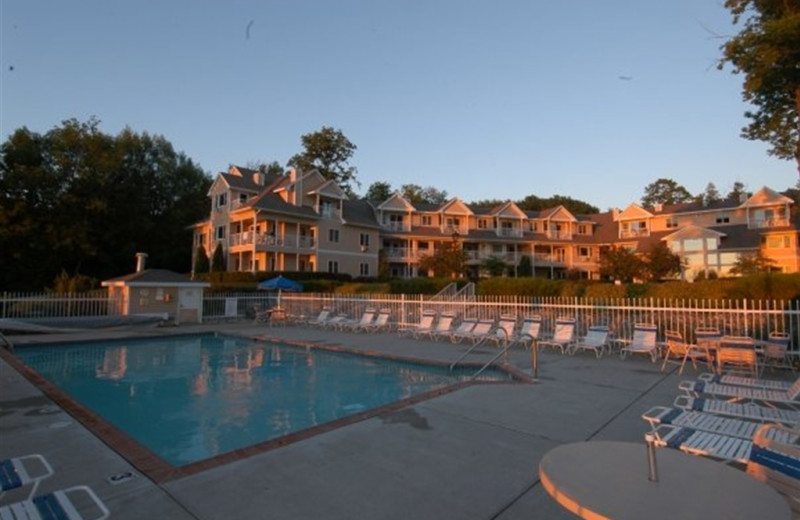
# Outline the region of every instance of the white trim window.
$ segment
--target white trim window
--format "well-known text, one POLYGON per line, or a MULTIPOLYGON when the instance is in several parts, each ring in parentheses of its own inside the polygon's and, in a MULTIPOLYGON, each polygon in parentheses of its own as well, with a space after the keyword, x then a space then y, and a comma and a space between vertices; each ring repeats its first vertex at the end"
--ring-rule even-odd
POLYGON ((340 239, 340 234, 338 229, 329 229, 328 238, 330 243, 338 243, 340 239))
POLYGON ((225 226, 218 226, 216 229, 216 239, 219 240, 224 240, 226 235, 225 230, 225 226))
POLYGON ((365 277, 369 276, 369 264, 367 263, 360 263, 360 276, 365 277))
POLYGON ((328 273, 335 274, 339 273, 339 265, 338 261, 332 260, 328 262, 328 273))

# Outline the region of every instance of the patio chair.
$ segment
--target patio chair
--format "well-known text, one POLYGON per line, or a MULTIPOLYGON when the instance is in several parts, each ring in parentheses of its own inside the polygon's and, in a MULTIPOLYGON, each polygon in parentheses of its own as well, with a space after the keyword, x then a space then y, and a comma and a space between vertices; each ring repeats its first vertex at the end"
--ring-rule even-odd
POLYGON ((725 374, 721 375, 712 373, 704 373, 697 376, 698 380, 708 383, 716 383, 728 385, 751 387, 779 390, 788 390, 795 381, 785 380, 765 379, 734 375, 735 374, 725 374))
POLYGON ((558 348, 563 355, 574 341, 575 335, 575 329, 576 323, 574 318, 559 318, 556 320, 554 333, 552 337, 546 340, 541 340, 537 343, 539 347, 545 347, 558 348))
POLYGON ((522 323, 519 331, 514 334, 510 339, 510 344, 519 344, 526 348, 532 347, 534 341, 538 341, 541 329, 541 324, 542 320, 541 316, 535 315, 523 317, 522 323))
POLYGON ((685 342, 681 334, 677 331, 667 330, 664 334, 666 342, 666 350, 661 369, 663 373, 668 363, 673 362, 681 364, 677 375, 681 375, 687 361, 690 360, 695 371, 697 371, 697 361, 700 360, 705 362, 709 370, 713 372, 712 357, 707 347, 701 347, 697 345, 692 345, 685 342))
POLYGON ((398 334, 403 335, 408 335, 414 338, 418 338, 420 334, 424 334, 433 330, 434 324, 436 317, 436 311, 423 311, 419 324, 414 324, 402 327, 398 329, 398 334))
POLYGON ((685 427, 739 438, 752 439, 761 423, 743 419, 728 417, 706 412, 663 406, 655 406, 643 413, 642 418, 650 424, 651 428, 656 429, 659 425, 668 424, 681 427, 685 427))
POLYGON ((758 403, 768 406, 786 406, 796 409, 800 406, 800 378, 798 378, 788 390, 777 390, 754 387, 708 383, 701 381, 680 381, 679 390, 689 397, 699 397, 705 394, 712 395, 716 398, 729 398, 741 401, 746 401, 758 403))
MULTIPOLYGON (((754 436, 753 443, 746 469, 747 474, 771 486, 786 498, 789 503, 795 518, 800 516, 800 448, 775 440, 774 430, 785 430, 785 428, 777 425, 763 425, 754 436)), ((793 430, 789 430, 788 434, 797 433, 793 430)))
POLYGON ((492 319, 482 319, 477 321, 470 332, 463 334, 455 334, 454 342, 468 341, 475 345, 481 344, 492 336, 492 332, 496 322, 492 319))
POLYGON ((645 354, 650 356, 653 363, 657 361, 659 355, 657 341, 657 329, 656 325, 647 323, 635 323, 634 328, 633 337, 627 345, 620 348, 620 358, 624 360, 627 354, 645 354))
POLYGON ((486 341, 494 343, 497 346, 511 344, 515 331, 517 319, 516 316, 505 315, 500 317, 496 326, 486 339, 486 341))
POLYGON ((758 360, 754 340, 746 336, 723 336, 719 341, 719 346, 716 351, 717 372, 722 374, 726 369, 735 374, 745 374, 754 378, 758 378, 758 360))
POLYGON ((373 321, 365 325, 360 324, 352 329, 355 331, 362 331, 371 333, 375 333, 389 328, 389 320, 391 316, 391 309, 381 309, 373 321))
POLYGON ((364 311, 360 319, 356 320, 344 320, 334 325, 334 328, 341 330, 355 331, 360 328, 367 326, 372 323, 376 316, 377 310, 368 306, 364 311))
POLYGON ((34 495, 41 481, 53 475, 54 473, 53 469, 43 456, 39 454, 31 454, 0 461, 0 499, 8 492, 14 490, 20 489, 32 483, 31 488, 26 498, 29 498, 34 495))
POLYGON ((696 398, 681 395, 675 398, 673 406, 681 409, 701 411, 718 415, 746 419, 752 421, 778 423, 791 426, 800 424, 800 411, 758 405, 751 403, 739 403, 726 400, 709 398, 696 398))
POLYGON ((575 354, 577 350, 593 350, 598 359, 602 356, 608 344, 609 328, 606 326, 590 326, 586 335, 574 343, 568 350, 571 355, 575 354))
POLYGON ((455 315, 448 312, 442 312, 439 317, 434 328, 430 331, 426 332, 421 332, 418 336, 428 336, 431 340, 436 341, 440 338, 447 337, 452 332, 452 328, 455 320, 455 315))
POLYGON ((472 332, 478 324, 478 320, 474 318, 464 318, 461 322, 455 329, 450 331, 446 336, 452 343, 456 343, 464 339, 471 338, 472 332))
POLYGON ((702 326, 696 328, 694 332, 695 334, 695 343, 699 346, 713 350, 717 348, 719 341, 722 336, 722 334, 719 329, 715 327, 702 326))
POLYGON ((330 319, 331 309, 325 306, 320 312, 318 316, 309 320, 306 324, 313 327, 319 327, 324 326, 329 319, 330 319))
MULTIPOLYGON (((686 453, 714 458, 729 462, 744 464, 748 462, 753 444, 753 438, 736 437, 700 430, 695 428, 663 424, 653 430, 656 446, 678 449, 686 453)), ((771 430, 770 437, 775 441, 787 444, 796 442, 800 436, 800 432, 795 430, 771 430)))
POLYGON ((768 337, 767 341, 762 343, 761 348, 762 359, 761 370, 762 375, 765 368, 769 366, 771 371, 778 367, 795 371, 789 353, 790 337, 788 333, 782 332, 771 332, 768 337))
POLYGON ((0 519, 47 519, 70 520, 103 520, 109 517, 110 513, 105 505, 89 487, 81 485, 59 490, 46 494, 27 499, 0 507, 0 519), (76 500, 82 495, 86 496, 82 500, 76 500), (88 516, 91 512, 97 516, 88 516))

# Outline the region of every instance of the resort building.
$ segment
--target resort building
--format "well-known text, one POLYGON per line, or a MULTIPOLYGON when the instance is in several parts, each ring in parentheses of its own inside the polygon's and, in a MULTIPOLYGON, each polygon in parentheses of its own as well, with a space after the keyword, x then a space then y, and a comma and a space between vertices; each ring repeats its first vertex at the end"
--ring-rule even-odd
POLYGON ((702 272, 725 276, 741 256, 759 254, 772 260, 776 271, 800 272, 800 250, 797 220, 793 200, 765 187, 739 201, 699 202, 643 207, 636 204, 599 214, 575 215, 562 206, 540 211, 524 211, 511 201, 492 208, 473 207, 456 198, 439 205, 413 203, 397 191, 384 201, 349 200, 333 181, 327 181, 318 172, 302 173, 291 168, 285 175, 271 175, 262 171, 235 167, 217 176, 208 193, 212 204, 210 218, 194 226, 194 246, 204 248, 210 257, 219 243, 223 247, 228 271, 312 271, 349 274, 355 277, 377 277, 380 260, 393 278, 436 275, 420 270, 420 260, 449 242, 464 251, 470 277, 479 277, 487 260, 505 263, 508 275, 517 276, 522 261, 527 262, 534 277, 562 278, 570 275, 599 280, 600 253, 610 247, 624 247, 643 254, 662 242, 684 259, 683 279, 692 280, 702 272))

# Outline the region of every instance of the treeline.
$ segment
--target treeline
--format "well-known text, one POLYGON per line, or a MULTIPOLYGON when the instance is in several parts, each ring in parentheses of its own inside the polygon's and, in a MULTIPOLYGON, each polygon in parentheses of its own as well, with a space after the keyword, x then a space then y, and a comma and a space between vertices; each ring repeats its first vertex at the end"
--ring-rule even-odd
POLYGON ((176 153, 165 137, 124 130, 114 137, 98 130, 98 121, 92 119, 84 123, 72 119, 42 135, 24 128, 16 130, 0 149, 0 290, 37 290, 59 284, 56 280, 79 278, 83 275, 100 280, 129 273, 135 269, 135 253, 140 250, 149 254, 148 266, 189 272, 191 260, 191 224, 207 217, 209 209, 207 194, 211 181, 205 173, 182 153, 176 153))

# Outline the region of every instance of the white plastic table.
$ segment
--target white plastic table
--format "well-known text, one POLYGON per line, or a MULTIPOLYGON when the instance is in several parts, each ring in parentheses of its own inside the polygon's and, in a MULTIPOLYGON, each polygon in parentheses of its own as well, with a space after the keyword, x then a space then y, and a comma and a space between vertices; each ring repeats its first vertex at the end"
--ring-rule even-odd
POLYGON ((791 517, 790 505, 777 491, 739 470, 715 461, 669 449, 656 449, 658 481, 649 481, 647 445, 643 443, 592 441, 559 446, 544 455, 539 466, 539 476, 545 489, 560 505, 584 519, 665 519, 676 520, 724 518, 731 519, 787 519, 791 517))

